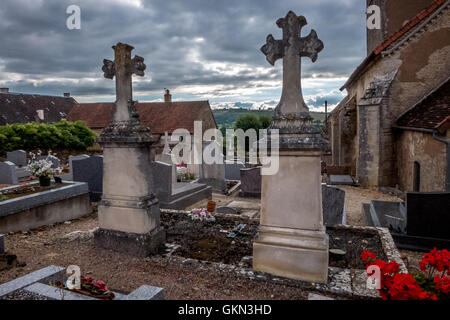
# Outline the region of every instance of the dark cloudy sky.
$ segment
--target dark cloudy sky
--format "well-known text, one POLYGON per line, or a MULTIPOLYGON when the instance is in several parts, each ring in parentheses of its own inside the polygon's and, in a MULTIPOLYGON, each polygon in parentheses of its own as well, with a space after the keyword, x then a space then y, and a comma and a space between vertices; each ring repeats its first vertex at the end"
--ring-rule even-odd
POLYGON ((332 106, 342 98, 339 88, 365 56, 365 1, 360 0, 71 0, 0 0, 0 87, 8 87, 14 92, 61 95, 69 91, 79 102, 98 101, 114 101, 114 81, 104 79, 101 69, 103 58, 113 59, 112 45, 120 41, 133 45, 135 49, 133 53, 144 57, 147 68, 145 77, 134 77, 134 99, 142 101, 161 100, 164 88, 170 88, 175 100, 209 100, 213 106, 239 106, 248 107, 273 106, 278 102, 281 91, 281 60, 273 68, 259 50, 270 32, 279 40, 282 31, 275 24, 276 20, 291 10, 306 17, 309 24, 303 30, 302 35, 306 36, 313 27, 326 46, 314 65, 309 58, 303 58, 302 82, 305 99, 310 107, 314 108, 322 105, 326 98, 332 106), (81 7, 81 30, 67 30, 66 25, 66 9, 71 3, 81 7))

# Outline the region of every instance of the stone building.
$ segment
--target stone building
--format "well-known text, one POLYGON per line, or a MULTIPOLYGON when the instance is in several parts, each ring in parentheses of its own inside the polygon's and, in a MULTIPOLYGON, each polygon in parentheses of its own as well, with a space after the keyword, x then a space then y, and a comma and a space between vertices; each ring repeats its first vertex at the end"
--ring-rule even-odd
POLYGON ((450 74, 450 0, 367 0, 368 5, 376 4, 380 6, 382 14, 382 25, 380 30, 367 30, 367 41, 368 55, 340 90, 346 89, 347 95, 331 113, 327 124, 332 153, 330 166, 347 168, 359 184, 365 187, 398 187, 404 191, 443 191, 448 189, 449 154, 448 147, 450 112, 448 101, 449 92, 448 81, 450 74))
POLYGON ((49 123, 56 122, 66 118, 71 110, 78 103, 75 99, 71 97, 69 93, 66 93, 62 96, 49 96, 33 94, 14 93, 10 92, 9 88, 0 88, 0 125, 37 121, 49 123))

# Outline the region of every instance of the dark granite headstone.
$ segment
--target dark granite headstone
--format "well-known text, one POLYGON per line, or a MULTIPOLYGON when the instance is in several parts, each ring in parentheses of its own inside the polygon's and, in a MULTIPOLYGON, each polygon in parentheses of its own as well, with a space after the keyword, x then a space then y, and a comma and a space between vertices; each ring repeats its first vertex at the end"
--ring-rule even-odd
POLYGON ((407 234, 413 236, 418 236, 442 239, 450 239, 450 193, 407 193, 407 234))
POLYGON ((244 169, 245 167, 245 165, 243 163, 231 161, 225 161, 225 179, 230 180, 240 180, 240 169, 244 169))
POLYGON ((337 225, 346 223, 345 214, 345 191, 335 187, 322 184, 322 198, 323 216, 324 224, 328 226, 337 225))
POLYGON ((0 234, 0 254, 4 253, 5 252, 4 241, 4 235, 2 234, 0 234))
POLYGON ((103 156, 92 156, 86 159, 72 160, 73 170, 73 181, 86 182, 88 183, 90 193, 91 201, 96 202, 100 201, 102 196, 103 188, 103 156))
POLYGON ((243 197, 261 197, 261 167, 257 167, 253 168, 240 169, 241 191, 240 195, 243 197))

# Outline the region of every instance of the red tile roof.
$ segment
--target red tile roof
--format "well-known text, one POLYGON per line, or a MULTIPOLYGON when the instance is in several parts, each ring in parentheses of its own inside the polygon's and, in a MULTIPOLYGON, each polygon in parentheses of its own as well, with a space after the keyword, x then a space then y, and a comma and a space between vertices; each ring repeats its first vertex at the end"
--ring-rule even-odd
POLYGON ((370 63, 375 60, 375 58, 379 57, 381 53, 398 40, 404 35, 428 17, 444 4, 448 0, 435 0, 429 7, 423 10, 419 13, 407 23, 399 30, 391 36, 385 41, 373 50, 355 70, 341 89, 341 91, 355 81, 363 72, 370 63))
POLYGON ((435 130, 441 131, 442 134, 449 128, 450 120, 450 78, 446 82, 404 114, 396 121, 397 127, 405 128, 415 128, 435 130))
POLYGON ((66 118, 71 110, 77 102, 72 97, 63 97, 38 95, 32 94, 11 93, 0 93, 0 125, 19 123, 23 123, 35 121, 37 113, 37 110, 44 110, 44 117, 43 122, 50 123, 59 121, 64 118, 66 118))
MULTIPOLYGON (((198 120, 203 121, 202 125, 204 130, 211 128, 218 128, 208 101, 190 101, 188 102, 137 102, 136 106, 142 123, 150 128, 153 134, 164 134, 166 131, 170 133, 179 128, 183 128, 192 133, 194 132, 194 121, 198 120)), ((80 120, 85 121, 88 127, 95 129, 101 129, 107 126, 111 122, 115 105, 114 103, 84 103, 76 105, 70 113, 68 119, 70 121, 80 120)))

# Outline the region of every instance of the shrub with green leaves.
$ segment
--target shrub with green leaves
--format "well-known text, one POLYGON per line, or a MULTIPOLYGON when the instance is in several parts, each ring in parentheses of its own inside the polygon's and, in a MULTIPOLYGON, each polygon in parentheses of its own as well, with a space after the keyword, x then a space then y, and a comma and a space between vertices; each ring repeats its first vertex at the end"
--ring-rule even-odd
POLYGON ((84 150, 93 145, 96 137, 95 133, 86 126, 83 121, 69 122, 64 120, 59 122, 50 124, 33 122, 27 123, 22 123, 0 126, 0 151, 11 151, 21 149, 25 150, 44 149, 58 150, 65 149, 84 150))

